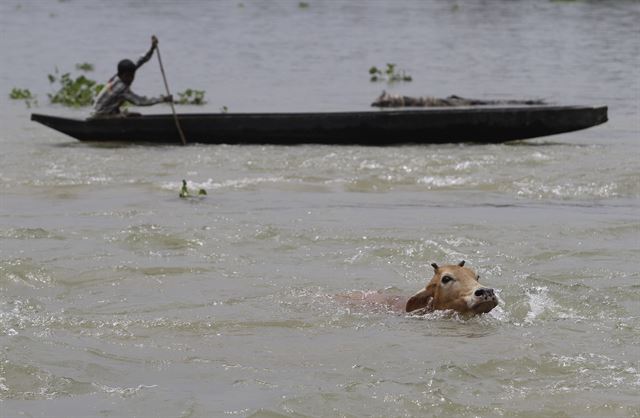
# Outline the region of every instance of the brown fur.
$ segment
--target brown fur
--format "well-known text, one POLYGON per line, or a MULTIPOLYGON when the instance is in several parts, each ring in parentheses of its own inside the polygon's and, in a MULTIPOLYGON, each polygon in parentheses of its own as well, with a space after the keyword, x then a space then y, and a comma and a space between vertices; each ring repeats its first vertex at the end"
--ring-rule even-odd
POLYGON ((422 308, 426 311, 441 310, 453 310, 462 314, 473 314, 486 313, 493 309, 498 303, 494 290, 483 286, 479 283, 479 276, 472 270, 464 266, 465 262, 463 261, 457 265, 451 265, 439 266, 433 263, 434 275, 425 288, 409 298, 405 307, 406 312, 412 312, 422 308))
POLYGON ((479 276, 471 269, 464 266, 465 262, 463 261, 456 265, 449 265, 439 266, 433 263, 434 275, 424 288, 408 299, 406 297, 387 295, 383 292, 354 292, 347 295, 339 295, 337 299, 355 306, 382 307, 389 310, 400 312, 414 312, 423 313, 438 310, 452 310, 464 315, 474 315, 489 312, 499 304, 493 289, 485 287, 479 283, 479 276))

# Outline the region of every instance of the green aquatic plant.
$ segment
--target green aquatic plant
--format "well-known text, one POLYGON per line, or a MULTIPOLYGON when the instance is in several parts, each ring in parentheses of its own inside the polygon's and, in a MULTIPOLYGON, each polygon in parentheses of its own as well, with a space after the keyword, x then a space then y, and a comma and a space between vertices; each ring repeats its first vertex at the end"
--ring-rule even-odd
POLYGON ((385 81, 389 83, 401 81, 408 82, 412 81, 412 77, 405 72, 405 70, 396 70, 396 63, 387 63, 385 68, 383 71, 375 66, 370 67, 369 71, 370 77, 370 82, 385 81))
POLYGON ((51 103, 64 105, 70 107, 82 107, 91 105, 95 97, 105 85, 98 83, 94 80, 88 78, 83 75, 73 78, 69 72, 57 77, 57 68, 54 74, 48 74, 49 83, 53 84, 57 81, 61 87, 53 94, 48 94, 51 103))
POLYGON ((302 1, 300 3, 299 1, 298 7, 301 9, 305 9, 309 8, 309 3, 302 1))
POLYGON ((79 63, 75 65, 76 69, 81 71, 88 72, 93 71, 94 69, 94 65, 90 63, 86 62, 84 63, 79 63))
MULTIPOLYGON (((184 198, 197 197, 192 195, 191 194, 188 189, 186 180, 182 179, 182 186, 179 195, 180 198, 184 198)), ((207 194, 206 190, 202 188, 201 187, 198 191, 197 196, 200 197, 206 196, 207 194)))
POLYGON ((182 182, 182 187, 180 192, 179 195, 180 198, 185 198, 189 196, 186 180, 183 179, 182 182))
POLYGON ((33 96, 29 89, 27 89, 13 88, 10 93, 10 98, 16 100, 28 99, 32 99, 34 97, 33 96))
POLYGON ((33 105, 37 105, 37 101, 35 95, 32 94, 29 89, 22 89, 14 87, 11 91, 9 95, 10 99, 15 100, 23 100, 29 109, 33 105))
POLYGON ((203 105, 207 103, 204 98, 206 92, 203 90, 197 90, 189 88, 184 91, 177 93, 179 99, 173 102, 176 104, 185 105, 203 105))

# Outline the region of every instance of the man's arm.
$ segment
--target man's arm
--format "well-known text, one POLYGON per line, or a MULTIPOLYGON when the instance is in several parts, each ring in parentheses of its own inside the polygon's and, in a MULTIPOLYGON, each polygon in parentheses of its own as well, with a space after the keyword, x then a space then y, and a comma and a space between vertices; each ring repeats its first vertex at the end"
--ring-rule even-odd
POLYGON ((148 51, 147 53, 140 57, 136 63, 136 70, 139 68, 149 60, 153 54, 153 53, 157 46, 158 42, 158 40, 154 34, 151 39, 151 47, 148 51))
POLYGON ((129 102, 137 106, 149 106, 160 103, 172 101, 172 96, 162 96, 155 98, 148 98, 144 96, 140 96, 132 92, 132 91, 128 89, 123 95, 124 99, 129 102))

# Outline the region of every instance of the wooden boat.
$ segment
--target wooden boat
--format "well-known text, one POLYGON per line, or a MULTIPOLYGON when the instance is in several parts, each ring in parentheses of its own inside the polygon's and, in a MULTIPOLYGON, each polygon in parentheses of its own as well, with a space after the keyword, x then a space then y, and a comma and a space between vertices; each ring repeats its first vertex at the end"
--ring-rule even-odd
MULTIPOLYGON (((472 106, 468 107, 437 108, 350 112, 307 113, 183 114, 178 116, 188 143, 227 144, 299 144, 303 143, 376 145, 450 143, 456 142, 479 143, 495 143, 563 133, 590 127, 607 122, 607 107, 569 106, 519 106, 497 107, 472 106)), ((167 144, 177 144, 181 142, 172 114, 138 116, 122 118, 78 119, 32 114, 31 119, 82 141, 108 141, 167 144)))

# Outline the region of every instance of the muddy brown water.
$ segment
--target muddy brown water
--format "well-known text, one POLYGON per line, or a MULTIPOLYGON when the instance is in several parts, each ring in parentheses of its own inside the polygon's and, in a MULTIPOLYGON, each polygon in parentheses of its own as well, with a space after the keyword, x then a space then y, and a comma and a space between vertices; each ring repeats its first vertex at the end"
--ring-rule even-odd
MULTIPOLYGON (((380 2, 281 2, 7 1, 0 3, 0 321, 0 415, 43 417, 375 416, 526 417, 639 416, 640 365, 639 202, 639 3, 634 1, 516 2, 380 2), (397 94, 446 97, 451 94, 484 99, 543 99, 557 104, 608 104, 611 121, 599 127, 574 133, 502 145, 407 146, 382 148, 313 146, 135 146, 82 144, 28 120, 30 111, 83 117, 88 111, 49 105, 47 73, 73 71, 75 63, 93 62, 92 79, 107 80, 119 59, 144 53, 150 33, 158 34, 171 89, 206 89, 207 106, 179 107, 177 111, 229 112, 363 110, 385 89, 397 94), (457 263, 463 259, 499 294, 500 305, 489 314, 469 320, 441 312, 413 318, 377 310, 353 310, 333 297, 347 291, 384 289, 392 294, 411 295, 431 277, 430 263, 457 263), (412 83, 370 83, 367 69, 393 62, 413 77, 412 83), (7 98, 12 87, 30 88, 39 101, 34 109, 7 98), (206 198, 186 200, 178 198, 182 178, 194 189, 206 188, 206 198)), ((141 68, 133 90, 153 96, 164 92, 156 58, 141 68)), ((169 113, 166 106, 141 111, 169 113)))

